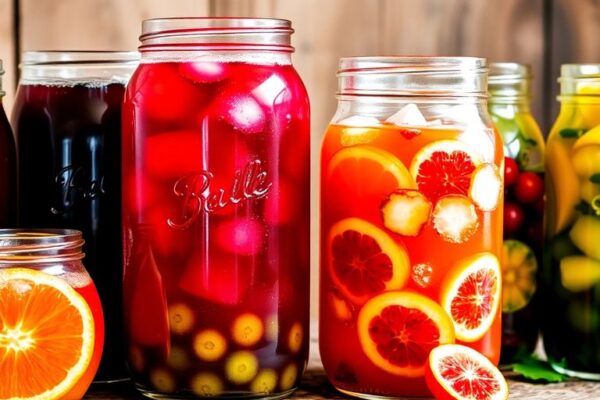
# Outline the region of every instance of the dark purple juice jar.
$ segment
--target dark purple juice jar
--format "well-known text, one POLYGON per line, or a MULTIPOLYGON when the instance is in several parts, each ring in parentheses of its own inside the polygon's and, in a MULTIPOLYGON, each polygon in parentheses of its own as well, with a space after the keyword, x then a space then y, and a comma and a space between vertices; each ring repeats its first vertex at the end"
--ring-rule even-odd
MULTIPOLYGON (((2 103, 2 99, 5 93, 2 89, 2 83, 0 78, 0 193, 0 228, 12 227, 15 223, 16 209, 16 197, 17 193, 16 186, 16 154, 14 138, 2 103)), ((2 62, 0 59, 0 77, 4 73, 2 66, 2 62)))
POLYGON ((86 243, 84 247, 87 268, 97 286, 105 313, 106 339, 104 354, 96 380, 103 382, 125 379, 127 375, 124 353, 121 305, 122 294, 121 187, 121 108, 126 84, 138 63, 138 52, 62 52, 27 52, 23 54, 22 72, 12 116, 12 120, 18 145, 19 165, 19 225, 24 228, 44 227, 48 228, 75 229, 82 231, 86 243))

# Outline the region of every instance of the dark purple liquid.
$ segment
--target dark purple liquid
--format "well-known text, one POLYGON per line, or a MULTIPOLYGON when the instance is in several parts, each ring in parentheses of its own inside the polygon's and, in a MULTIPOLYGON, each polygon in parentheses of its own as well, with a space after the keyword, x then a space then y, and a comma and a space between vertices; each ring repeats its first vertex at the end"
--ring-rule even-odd
POLYGON ((16 220, 16 197, 17 193, 16 186, 16 152, 14 138, 7 118, 1 102, 0 103, 0 194, 0 228, 14 227, 16 220))
POLYGON ((122 295, 121 188, 120 148, 121 140, 121 103, 125 87, 120 84, 90 87, 79 85, 69 87, 34 85, 23 85, 19 87, 12 119, 18 144, 19 164, 19 225, 25 228, 69 228, 81 230, 86 242, 84 263, 99 291, 106 321, 106 342, 101 366, 96 379, 102 381, 120 379, 127 377, 123 352, 121 303, 122 295))

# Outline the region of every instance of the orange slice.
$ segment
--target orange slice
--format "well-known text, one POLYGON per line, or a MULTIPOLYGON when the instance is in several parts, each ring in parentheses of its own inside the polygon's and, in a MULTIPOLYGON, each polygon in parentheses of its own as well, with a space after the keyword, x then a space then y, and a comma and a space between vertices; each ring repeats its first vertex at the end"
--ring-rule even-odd
POLYGON ((483 161, 481 155, 465 143, 455 140, 439 140, 431 143, 423 147, 414 157, 410 166, 410 172, 420 191, 434 203, 440 198, 447 195, 467 195, 471 184, 471 178, 474 171, 483 161))
POLYGON ((328 190, 328 203, 338 207, 347 207, 351 212, 357 205, 377 211, 381 203, 389 194, 397 189, 416 189, 416 186, 406 166, 394 155, 378 148, 365 145, 358 145, 341 149, 329 161, 323 183, 328 190))
POLYGON ((503 400, 507 399, 509 393, 507 383, 501 372, 485 356, 466 346, 453 344, 446 344, 432 350, 429 356, 429 361, 425 376, 426 382, 430 390, 436 399, 444 399, 503 400))
POLYGON ((500 301, 501 279, 500 266, 497 257, 490 253, 480 253, 471 257, 461 260, 446 276, 442 284, 441 297, 441 305, 450 316, 454 324, 457 339, 467 342, 473 342, 479 340, 489 329, 495 318, 500 301))
POLYGON ((418 377, 423 375, 430 351, 439 345, 454 342, 454 329, 451 320, 442 308, 436 303, 425 296, 414 293, 397 291, 382 294, 371 299, 364 305, 359 314, 357 324, 359 336, 363 351, 374 364, 383 370, 394 375, 409 377, 418 377))
POLYGON ((82 377, 90 364, 94 350, 95 336, 95 326, 92 313, 84 298, 62 279, 36 270, 20 268, 0 269, 0 398, 25 400, 30 399, 55 399, 62 398, 70 392, 82 377))
POLYGON ((332 279, 338 288, 345 294, 348 299, 357 304, 362 304, 370 297, 386 290, 400 289, 404 286, 409 276, 410 264, 406 251, 382 230, 369 222, 356 218, 348 218, 335 223, 329 233, 329 269, 332 279))

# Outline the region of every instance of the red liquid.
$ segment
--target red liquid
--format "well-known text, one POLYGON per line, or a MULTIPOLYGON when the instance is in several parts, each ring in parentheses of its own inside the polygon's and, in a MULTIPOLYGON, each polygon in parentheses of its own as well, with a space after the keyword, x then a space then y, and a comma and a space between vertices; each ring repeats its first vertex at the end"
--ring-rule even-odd
MULTIPOLYGON (((424 368, 430 349, 441 343, 460 343, 479 351, 497 365, 499 359, 501 322, 500 288, 490 295, 480 275, 475 277, 473 286, 481 287, 482 303, 490 310, 484 330, 478 334, 455 335, 447 308, 441 309, 450 291, 446 288, 458 281, 457 273, 483 254, 496 262, 495 288, 500 284, 499 260, 501 256, 502 196, 496 197, 493 209, 473 208, 475 222, 455 236, 435 221, 462 201, 469 204, 466 195, 473 172, 465 164, 465 158, 455 157, 452 163, 461 167, 453 169, 449 161, 442 165, 443 146, 466 149, 472 146, 474 158, 481 147, 488 151, 488 167, 500 172, 502 160, 501 141, 491 129, 481 129, 476 136, 485 146, 478 146, 458 128, 429 128, 402 127, 386 124, 375 127, 351 127, 333 124, 326 131, 321 154, 321 211, 320 352, 327 375, 336 388, 359 396, 389 398, 431 395, 424 380, 424 368), (418 191, 410 188, 414 184, 406 166, 413 167, 429 146, 437 146, 429 160, 438 160, 437 164, 427 160, 420 162, 424 178, 418 182, 418 191), (397 210, 387 208, 394 201, 409 210, 396 220, 386 218, 397 210), (388 265, 392 265, 391 273, 406 280, 377 286, 386 277, 388 265), (442 186, 446 173, 453 173, 452 185, 442 186), (421 309, 437 316, 438 325, 434 325, 421 309), (413 207, 416 201, 428 207, 413 207), (462 198, 451 193, 466 193, 462 198)), ((449 225, 453 228, 465 223, 465 216, 457 213, 449 225)), ((470 319, 471 312, 466 310, 463 315, 470 319)))
POLYGON ((123 217, 125 244, 125 264, 124 287, 126 325, 129 337, 130 363, 137 384, 143 392, 166 393, 176 396, 262 392, 282 393, 296 386, 308 355, 309 285, 309 133, 308 103, 304 88, 292 66, 188 62, 176 63, 142 64, 129 84, 124 107, 123 164, 123 217))

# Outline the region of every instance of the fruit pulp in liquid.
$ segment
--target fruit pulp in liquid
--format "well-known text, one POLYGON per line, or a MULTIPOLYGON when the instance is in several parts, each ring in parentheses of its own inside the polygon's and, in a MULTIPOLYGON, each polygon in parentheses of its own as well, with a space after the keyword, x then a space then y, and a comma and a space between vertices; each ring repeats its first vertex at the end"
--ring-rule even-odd
MULTIPOLYGON (((427 353, 444 334, 447 340, 468 345, 498 363, 500 347, 499 261, 502 242, 502 179, 499 172, 503 161, 501 143, 493 130, 483 127, 476 134, 451 127, 430 128, 397 126, 389 124, 370 127, 351 127, 333 124, 328 129, 322 146, 321 173, 321 260, 320 351, 327 374, 337 388, 360 395, 401 396, 421 396, 429 394, 422 374, 427 353), (467 285, 462 287, 469 301, 475 300, 477 287, 483 295, 492 287, 488 285, 493 279, 495 305, 488 293, 476 300, 488 313, 483 331, 462 334, 465 340, 451 339, 452 324, 448 311, 440 306, 447 286, 459 280, 452 271, 478 264, 472 261, 483 254, 487 256, 480 258, 493 267, 493 277, 475 274, 467 285), (446 322, 437 325, 426 322, 422 311, 436 308, 434 317, 446 322), (486 167, 473 191, 474 175, 486 167), (417 315, 415 327, 409 327, 409 315, 417 315)), ((465 315, 458 305, 457 315, 465 315)), ((478 318, 477 313, 465 318, 478 318)), ((478 310, 466 308, 467 312, 478 310)))
POLYGON ((309 137, 308 104, 304 88, 291 65, 262 65, 239 62, 142 63, 131 80, 124 107, 123 215, 126 248, 124 281, 126 322, 129 340, 130 364, 138 386, 144 393, 164 393, 182 397, 204 395, 242 396, 284 393, 297 385, 308 356, 309 232, 309 137))

